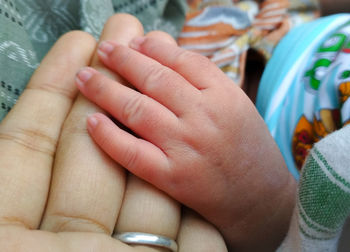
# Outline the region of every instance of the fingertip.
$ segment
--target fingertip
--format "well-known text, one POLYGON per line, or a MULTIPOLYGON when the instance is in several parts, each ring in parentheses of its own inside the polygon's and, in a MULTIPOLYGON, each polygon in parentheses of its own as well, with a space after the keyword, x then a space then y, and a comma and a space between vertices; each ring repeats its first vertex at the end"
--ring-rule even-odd
POLYGON ((143 37, 136 37, 132 40, 131 41, 129 44, 129 47, 135 50, 139 51, 141 47, 141 45, 145 42, 146 38, 147 37, 141 36, 143 37))
POLYGON ((96 128, 97 128, 101 121, 102 121, 107 117, 104 114, 100 113, 95 113, 93 114, 88 116, 87 121, 87 127, 89 132, 94 132, 96 128))
POLYGON ((75 82, 79 89, 82 90, 84 88, 85 84, 97 71, 94 69, 90 67, 83 67, 78 71, 76 75, 75 82))
POLYGON ((90 115, 87 119, 87 128, 90 133, 92 133, 96 128, 99 122, 99 120, 97 116, 95 115, 97 114, 92 114, 94 115, 90 115))
POLYGON ((177 43, 175 39, 171 35, 167 33, 162 31, 157 30, 155 31, 151 31, 146 34, 146 37, 152 39, 154 39, 160 41, 164 43, 169 43, 173 45, 177 45, 177 43))
POLYGON ((114 44, 109 41, 103 41, 99 44, 97 52, 101 59, 102 58, 104 60, 108 59, 109 55, 112 53, 115 48, 115 44, 114 44))

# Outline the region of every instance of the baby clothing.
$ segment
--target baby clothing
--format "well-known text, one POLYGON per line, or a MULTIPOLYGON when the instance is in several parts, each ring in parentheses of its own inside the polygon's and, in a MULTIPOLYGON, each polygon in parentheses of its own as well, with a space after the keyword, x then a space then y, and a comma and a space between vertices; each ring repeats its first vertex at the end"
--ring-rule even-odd
POLYGON ((279 249, 280 252, 297 251, 337 251, 338 243, 345 222, 350 213, 350 128, 349 124, 350 114, 350 14, 340 14, 322 18, 295 28, 283 38, 276 48, 272 57, 266 67, 258 89, 257 107, 266 122, 282 153, 292 174, 299 180, 298 196, 289 232, 284 242, 279 249))
POLYGON ((244 78, 244 73, 246 62, 247 51, 251 49, 255 50, 261 54, 266 62, 271 56, 272 52, 279 41, 290 29, 290 28, 312 20, 319 16, 319 8, 317 0, 276 0, 256 1, 208 0, 193 0, 189 1, 189 9, 186 16, 186 21, 182 30, 178 38, 178 42, 181 47, 200 53, 208 57, 215 63, 233 80, 239 85, 242 86, 244 78))
POLYGON ((348 125, 318 141, 310 151, 301 172, 299 181, 298 194, 288 234, 278 250, 278 252, 292 252, 296 251, 305 252, 345 252, 349 251, 350 229, 350 173, 349 168, 350 158, 349 154, 350 144, 350 126, 348 125))
POLYGON ((273 56, 266 67, 259 86, 256 106, 266 122, 271 133, 279 146, 282 153, 292 174, 297 178, 306 156, 314 143, 318 141, 330 133, 349 123, 350 117, 350 102, 349 98, 350 90, 350 19, 348 15, 334 15, 297 27, 284 37, 274 52, 273 56))

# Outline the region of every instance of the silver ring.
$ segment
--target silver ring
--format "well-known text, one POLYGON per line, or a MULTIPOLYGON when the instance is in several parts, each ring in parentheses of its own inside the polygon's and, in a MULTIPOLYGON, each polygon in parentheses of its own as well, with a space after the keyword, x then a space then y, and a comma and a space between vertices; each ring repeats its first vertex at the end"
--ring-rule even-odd
POLYGON ((173 252, 177 252, 178 247, 176 242, 173 240, 169 238, 164 236, 138 232, 123 232, 125 233, 114 234, 113 237, 127 244, 131 244, 148 245, 166 248, 173 252))

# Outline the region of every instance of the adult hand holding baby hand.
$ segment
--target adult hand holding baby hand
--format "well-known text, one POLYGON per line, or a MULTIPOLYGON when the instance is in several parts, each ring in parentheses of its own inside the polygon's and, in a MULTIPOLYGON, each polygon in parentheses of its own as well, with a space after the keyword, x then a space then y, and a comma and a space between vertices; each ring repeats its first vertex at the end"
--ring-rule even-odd
MULTIPOLYGON (((7 251, 112 251, 132 252, 139 251, 169 251, 165 248, 145 245, 130 246, 112 237, 113 232, 141 232, 166 236, 177 241, 180 252, 194 251, 227 251, 220 235, 214 227, 197 216, 186 211, 180 221, 180 205, 164 193, 134 176, 126 176, 124 169, 112 160, 96 146, 87 134, 85 121, 88 114, 101 110, 81 96, 76 97, 77 91, 74 85, 74 75, 82 66, 91 65, 112 78, 121 80, 118 76, 101 65, 95 53, 96 40, 85 32, 73 32, 65 35, 54 45, 37 70, 16 105, 0 124, 0 205, 0 251, 7 251)), ((132 38, 143 34, 142 26, 137 19, 129 15, 122 14, 113 16, 106 24, 101 38, 114 40, 127 45, 132 38)))
POLYGON ((120 122, 133 131, 137 136, 120 128, 102 113, 91 116, 88 121, 88 129, 95 141, 116 161, 133 173, 156 186, 187 206, 195 210, 219 228, 230 248, 240 251, 251 251, 255 249, 270 251, 276 248, 286 233, 294 204, 295 181, 286 169, 283 159, 266 126, 248 97, 214 65, 205 57, 182 49, 172 44, 152 38, 139 37, 133 40, 130 45, 134 49, 112 42, 102 42, 99 47, 99 55, 104 64, 135 86, 137 90, 126 87, 91 68, 86 68, 78 73, 76 82, 82 93, 89 99, 104 109, 120 122))

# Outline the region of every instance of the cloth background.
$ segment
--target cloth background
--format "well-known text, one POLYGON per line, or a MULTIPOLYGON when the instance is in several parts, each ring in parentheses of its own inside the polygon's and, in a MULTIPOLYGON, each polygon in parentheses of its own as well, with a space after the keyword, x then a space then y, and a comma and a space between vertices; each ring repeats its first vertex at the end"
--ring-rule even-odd
POLYGON ((266 61, 270 58, 273 50, 281 38, 287 33, 290 28, 319 17, 319 8, 317 0, 267 0, 263 1, 241 0, 73 0, 0 0, 0 121, 14 105, 29 79, 43 57, 59 37, 66 32, 79 29, 91 33, 97 40, 106 20, 115 13, 125 12, 136 16, 142 23, 146 32, 153 30, 163 30, 177 38, 180 46, 201 53, 210 58, 236 83, 242 87, 244 76, 246 54, 249 49, 253 49, 259 52, 266 61))
POLYGON ((275 47, 291 28, 312 20, 320 16, 318 0, 273 0, 257 1, 247 0, 243 1, 221 0, 193 0, 189 1, 189 8, 184 27, 178 38, 179 45, 184 48, 198 52, 208 57, 224 71, 237 85, 243 87, 246 63, 248 50, 253 50, 260 54, 264 65, 269 60, 275 47))
POLYGON ((164 30, 176 38, 183 25, 187 5, 186 0, 0 0, 0 121, 8 112, 13 106, 25 87, 33 72, 37 67, 43 57, 48 51, 56 40, 63 34, 72 30, 82 30, 90 32, 97 40, 102 30, 105 21, 115 13, 129 13, 137 17, 144 25, 145 32, 153 30, 164 30))

